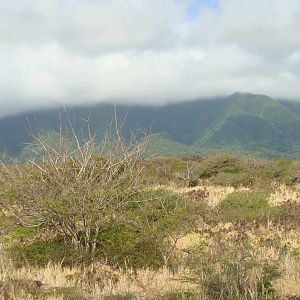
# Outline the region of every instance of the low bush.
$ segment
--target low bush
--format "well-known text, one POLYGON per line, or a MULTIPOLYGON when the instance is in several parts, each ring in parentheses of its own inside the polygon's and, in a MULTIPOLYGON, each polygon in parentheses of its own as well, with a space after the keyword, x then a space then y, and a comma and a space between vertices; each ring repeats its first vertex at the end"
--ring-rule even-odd
POLYGON ((254 250, 246 242, 238 245, 229 243, 230 242, 215 239, 207 249, 199 252, 197 246, 189 254, 188 264, 192 271, 190 277, 186 279, 200 285, 207 299, 265 299, 275 299, 275 291, 273 287, 273 282, 280 277, 281 273, 277 265, 269 261, 261 261, 257 259, 254 254, 254 250))
POLYGON ((244 169, 241 163, 238 159, 228 155, 216 155, 201 162, 198 169, 198 174, 199 178, 210 178, 220 173, 238 173, 244 171, 244 169))
POLYGON ((164 262, 162 254, 155 241, 152 237, 148 237, 137 229, 128 225, 121 225, 113 227, 99 235, 99 239, 101 242, 101 246, 96 250, 96 259, 104 259, 110 263, 111 265, 128 266, 136 268, 144 268, 149 267, 155 269, 164 265, 164 262))
MULTIPOLYGON (((124 266, 136 268, 144 268, 149 267, 155 269, 172 263, 172 255, 175 248, 176 239, 192 229, 198 218, 199 205, 196 203, 162 189, 157 190, 148 190, 139 192, 134 199, 124 207, 123 217, 110 226, 100 232, 97 239, 94 260, 104 260, 113 265, 124 266)), ((65 265, 88 263, 90 262, 89 257, 85 252, 79 249, 75 250, 69 242, 58 235, 56 239, 45 242, 45 234, 41 234, 42 230, 24 228, 22 227, 17 227, 9 233, 10 238, 15 241, 8 249, 11 258, 18 263, 26 262, 32 265, 36 265, 43 266, 50 262, 61 262, 65 265)))
POLYGON ((130 204, 127 208, 126 222, 120 225, 120 227, 107 232, 100 236, 102 240, 101 244, 106 245, 104 250, 109 259, 119 264, 125 263, 134 267, 149 267, 156 268, 168 264, 172 264, 172 256, 175 249, 176 240, 188 232, 192 230, 198 219, 199 204, 188 200, 182 197, 160 188, 159 190, 148 190, 140 192, 137 196, 137 201, 130 204))
POLYGON ((240 191, 229 194, 220 204, 219 207, 219 212, 218 216, 221 221, 228 222, 233 222, 239 220, 245 220, 249 221, 260 220, 266 220, 272 216, 277 212, 276 208, 271 207, 267 199, 267 195, 263 192, 247 191, 240 191))
POLYGON ((252 185, 254 181, 253 175, 251 173, 245 172, 239 172, 237 173, 219 173, 216 177, 212 178, 212 183, 216 185, 225 186, 232 186, 236 188, 243 186, 244 187, 248 187, 252 185))
POLYGON ((8 254, 11 259, 18 265, 23 265, 25 264, 41 266, 46 266, 50 262, 61 264, 64 266, 70 266, 79 265, 87 261, 86 253, 78 251, 75 251, 71 244, 66 243, 64 240, 57 239, 52 241, 42 241, 38 240, 31 242, 15 243, 7 249, 8 254))

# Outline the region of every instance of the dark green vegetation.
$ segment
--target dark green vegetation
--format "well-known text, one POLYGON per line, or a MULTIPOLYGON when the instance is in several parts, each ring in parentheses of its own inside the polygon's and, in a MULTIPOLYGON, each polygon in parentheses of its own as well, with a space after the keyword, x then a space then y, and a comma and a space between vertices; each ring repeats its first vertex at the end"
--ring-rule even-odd
POLYGON ((275 181, 291 185, 300 181, 300 162, 296 160, 269 159, 250 157, 238 158, 232 155, 219 154, 208 157, 180 158, 162 158, 158 157, 143 161, 148 171, 145 175, 147 181, 153 184, 169 184, 170 180, 176 185, 182 185, 189 186, 192 181, 197 185, 205 184, 209 183, 215 185, 224 186, 262 188, 268 190, 271 182, 275 181))
POLYGON ((206 288, 207 299, 250 299, 258 299, 263 300, 270 299, 280 299, 276 293, 273 284, 276 279, 280 278, 282 272, 276 263, 267 260, 261 261, 253 255, 255 249, 249 244, 247 240, 239 241, 234 246, 228 241, 221 240, 221 235, 213 237, 211 251, 207 251, 209 247, 206 248, 201 245, 193 248, 189 250, 190 260, 188 263, 193 271, 190 280, 197 282, 201 281, 201 285, 206 288), (259 272, 260 274, 256 278, 254 274, 259 272))
MULTIPOLYGON (((125 136, 129 136, 132 129, 139 128, 147 129, 153 133, 147 155, 170 156, 184 156, 203 155, 221 152, 231 153, 240 155, 251 154, 268 157, 300 158, 300 104, 296 102, 280 102, 263 95, 236 93, 225 99, 215 99, 173 104, 159 107, 141 106, 129 106, 119 105, 117 109, 119 119, 123 120, 126 116, 124 131, 125 136)), ((23 159, 27 151, 22 153, 23 144, 32 141, 23 128, 28 128, 27 118, 29 118, 33 131, 42 126, 47 131, 54 132, 58 130, 59 118, 57 111, 42 111, 14 117, 10 117, 0 120, 0 143, 2 150, 6 150, 12 155, 19 155, 23 159)), ((78 133, 82 127, 80 120, 85 119, 90 115, 90 125, 93 132, 97 132, 99 140, 101 134, 107 127, 114 115, 114 106, 107 104, 100 104, 94 107, 80 107, 68 109, 71 120, 77 119, 75 129, 78 133)))
POLYGON ((228 196, 221 202, 220 207, 220 220, 227 222, 231 222, 236 221, 240 219, 249 220, 260 220, 268 218, 272 215, 273 209, 268 202, 267 197, 264 193, 260 192, 247 191, 243 192, 237 192, 233 193, 228 196))

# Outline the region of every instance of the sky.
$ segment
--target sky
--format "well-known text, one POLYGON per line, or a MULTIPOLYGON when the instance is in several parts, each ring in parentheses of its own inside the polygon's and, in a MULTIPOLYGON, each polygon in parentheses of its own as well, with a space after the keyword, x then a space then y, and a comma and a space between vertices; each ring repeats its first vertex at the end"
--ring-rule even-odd
POLYGON ((272 97, 300 100, 300 0, 294 0, 33 0, 0 0, 0 117, 29 110, 75 104, 88 104, 101 101, 117 103, 158 104, 171 102, 225 96, 237 91, 266 94, 272 97))

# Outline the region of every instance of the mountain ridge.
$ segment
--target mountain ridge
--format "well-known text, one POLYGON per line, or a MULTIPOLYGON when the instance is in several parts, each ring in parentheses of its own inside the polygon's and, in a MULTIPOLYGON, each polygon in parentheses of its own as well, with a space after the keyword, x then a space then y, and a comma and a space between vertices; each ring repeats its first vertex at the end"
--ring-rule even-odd
MULTIPOLYGON (((125 136, 129 136, 131 131, 135 128, 150 129, 153 134, 152 141, 152 155, 204 155, 219 152, 227 152, 235 154, 250 154, 271 157, 277 156, 285 158, 300 158, 300 103, 275 100, 265 95, 237 92, 225 98, 211 99, 169 104, 160 107, 136 105, 117 105, 117 114, 120 121, 125 119, 124 132, 125 136)), ((59 124, 59 115, 57 110, 46 110, 0 119, 0 148, 15 156, 21 155, 24 144, 30 142, 31 138, 26 134, 27 118, 32 122, 31 126, 35 130, 40 127, 45 128, 51 131, 56 131, 59 124)), ((114 106, 109 104, 99 104, 91 107, 72 107, 68 110, 68 114, 74 122, 75 130, 79 132, 84 123, 82 120, 90 117, 90 124, 93 132, 100 132, 105 130, 114 116, 114 106)))

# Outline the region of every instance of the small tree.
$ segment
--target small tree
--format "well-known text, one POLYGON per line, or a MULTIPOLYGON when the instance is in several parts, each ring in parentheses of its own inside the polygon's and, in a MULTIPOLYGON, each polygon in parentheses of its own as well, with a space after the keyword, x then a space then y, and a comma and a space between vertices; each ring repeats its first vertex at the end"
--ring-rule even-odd
POLYGON ((88 129, 88 138, 79 138, 70 125, 67 135, 65 130, 60 130, 59 139, 54 143, 50 143, 40 135, 33 136, 36 143, 43 153, 41 162, 29 161, 23 165, 7 166, 3 164, 0 174, 0 183, 2 187, 0 194, 0 206, 3 212, 14 218, 19 225, 26 227, 39 227, 50 228, 63 236, 66 240, 70 240, 76 249, 81 249, 93 257, 96 247, 99 234, 121 218, 123 214, 124 207, 133 199, 138 188, 142 170, 139 161, 145 147, 146 139, 138 140, 133 137, 129 142, 125 142, 118 128, 103 137, 101 145, 96 145, 95 140, 88 129))

